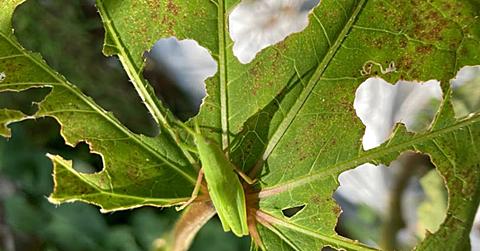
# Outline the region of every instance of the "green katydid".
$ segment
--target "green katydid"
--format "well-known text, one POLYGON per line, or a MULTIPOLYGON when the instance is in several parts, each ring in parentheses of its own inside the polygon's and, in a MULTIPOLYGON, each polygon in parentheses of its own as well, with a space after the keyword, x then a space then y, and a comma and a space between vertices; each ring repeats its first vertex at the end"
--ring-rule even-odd
POLYGON ((249 234, 247 220, 246 203, 244 190, 237 173, 248 183, 253 185, 254 181, 235 167, 228 159, 218 144, 212 140, 203 136, 199 131, 197 125, 197 133, 182 125, 189 133, 193 135, 198 154, 202 165, 197 180, 191 199, 177 209, 181 210, 195 200, 198 194, 204 176, 207 183, 208 192, 212 202, 222 223, 225 232, 231 231, 236 235, 240 237, 249 234))

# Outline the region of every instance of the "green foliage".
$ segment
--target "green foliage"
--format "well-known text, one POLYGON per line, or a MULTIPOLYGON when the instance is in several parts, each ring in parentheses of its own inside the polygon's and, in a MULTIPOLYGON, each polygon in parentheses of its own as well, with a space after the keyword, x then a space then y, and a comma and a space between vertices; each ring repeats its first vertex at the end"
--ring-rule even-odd
MULTIPOLYGON (((247 198, 258 197, 257 203, 250 203, 259 235, 267 250, 320 250, 324 245, 351 250, 369 249, 336 234, 334 229, 339 211, 331 196, 337 185, 337 176, 342 172, 367 162, 388 164, 404 151, 419 151, 430 155, 439 172, 446 178, 449 195, 449 208, 445 222, 435 234, 430 235, 418 246, 418 250, 464 250, 468 248, 468 234, 480 196, 480 157, 477 150, 480 146, 480 114, 456 120, 450 101, 451 91, 449 82, 462 66, 480 64, 480 37, 479 2, 475 0, 452 1, 448 0, 425 1, 323 0, 310 17, 310 25, 302 32, 290 36, 284 41, 262 51, 251 64, 241 65, 232 54, 227 21, 228 14, 239 1, 206 0, 188 1, 158 0, 150 1, 118 0, 97 0, 97 6, 104 22, 106 33, 104 54, 118 56, 139 95, 160 127, 161 133, 155 137, 147 137, 133 133, 115 118, 47 65, 39 55, 26 51, 16 40, 11 30, 10 19, 20 0, 6 0, 0 7, 0 72, 5 72, 6 77, 0 84, 0 91, 21 91, 32 88, 51 88, 50 94, 39 104, 39 110, 33 117, 53 117, 62 125, 61 133, 69 145, 87 142, 92 150, 103 157, 104 171, 94 174, 80 173, 73 169, 72 163, 59 156, 51 156, 54 165, 55 189, 49 200, 56 203, 78 200, 98 205, 105 212, 150 205, 162 207, 174 205, 188 200, 196 175, 196 157, 178 143, 184 130, 175 126, 176 121, 162 105, 141 75, 143 63, 142 55, 158 39, 170 36, 194 39, 209 50, 219 63, 219 73, 207 81, 208 96, 199 114, 194 120, 200 124, 204 134, 220 143, 235 164, 260 178, 259 185, 248 191, 247 198), (390 140, 382 146, 367 152, 361 150, 361 138, 364 128, 352 107, 356 88, 368 77, 360 74, 363 65, 370 60, 377 62, 396 62, 397 72, 381 76, 390 82, 403 79, 423 81, 436 78, 442 82, 445 98, 430 129, 418 134, 407 133, 403 126, 398 126, 390 140), (281 210, 304 205, 303 209, 291 218, 284 216, 281 210)), ((8 111, 0 114, 2 124, 26 118, 8 111)))

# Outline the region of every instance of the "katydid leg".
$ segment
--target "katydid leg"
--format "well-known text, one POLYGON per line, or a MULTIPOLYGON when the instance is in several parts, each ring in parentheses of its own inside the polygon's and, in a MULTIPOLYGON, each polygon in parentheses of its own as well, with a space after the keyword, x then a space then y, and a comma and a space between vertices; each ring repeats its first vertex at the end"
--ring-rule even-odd
POLYGON ((194 189, 192 193, 191 198, 182 205, 177 207, 176 208, 177 211, 181 211, 182 210, 193 202, 198 196, 198 194, 202 185, 203 178, 204 174, 203 168, 202 167, 199 171, 194 189))
POLYGON ((251 178, 241 170, 236 167, 234 167, 234 170, 239 174, 242 179, 250 185, 252 185, 257 182, 257 179, 253 179, 251 178))

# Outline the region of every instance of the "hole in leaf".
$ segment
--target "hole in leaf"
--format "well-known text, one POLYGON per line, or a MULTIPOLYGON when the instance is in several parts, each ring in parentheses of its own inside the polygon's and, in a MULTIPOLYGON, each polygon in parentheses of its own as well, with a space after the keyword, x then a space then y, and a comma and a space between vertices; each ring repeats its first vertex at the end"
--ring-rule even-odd
MULTIPOLYGON (((50 153, 54 155, 59 155, 69 160, 73 160, 73 166, 77 171, 85 173, 93 173, 100 172, 103 168, 103 161, 100 155, 91 152, 88 144, 84 142, 80 142, 74 147, 68 146, 63 138, 60 134, 60 125, 54 118, 46 117, 33 120, 27 120, 17 123, 11 125, 13 137, 8 142, 8 150, 4 156, 9 156, 0 160, 0 173, 4 167, 13 172, 21 172, 18 168, 30 169, 34 166, 38 166, 38 159, 47 162, 50 167, 52 162, 45 157, 45 153, 50 153)), ((51 181, 51 170, 49 169, 44 174, 49 182, 51 181)), ((48 184, 39 184, 45 186, 45 190, 50 190, 53 184, 48 184)), ((34 186, 35 182, 30 184, 34 186)), ((0 150, 0 158, 2 153, 0 150)))
POLYGON ((323 251, 336 251, 338 250, 334 248, 329 246, 325 246, 327 247, 323 247, 322 250, 323 251))
POLYGON ((0 108, 5 108, 22 111, 24 113, 28 115, 32 115, 39 110, 36 104, 34 103, 39 102, 50 92, 50 88, 34 88, 30 89, 20 92, 0 92, 0 108))
POLYGON ((471 250, 480 250, 480 205, 475 216, 475 217, 470 235, 471 246, 471 250))
POLYGON ((182 40, 180 41, 173 37, 169 38, 161 39, 156 42, 150 51, 145 53, 146 63, 144 70, 143 75, 154 88, 157 95, 178 118, 185 121, 197 114, 199 110, 203 100, 206 95, 205 84, 205 80, 210 77, 214 76, 217 71, 217 64, 208 51, 193 40, 182 40))
MULTIPOLYGON (((73 168, 77 171, 83 173, 87 173, 89 174, 101 172, 103 168, 102 160, 101 156, 97 154, 91 153, 89 145, 84 142, 80 142, 74 149, 73 148, 71 153, 67 153, 72 157, 70 157, 73 161, 73 168)), ((68 155, 64 155, 65 157, 68 155)))
POLYGON ((99 15, 93 1, 68 1, 68 4, 58 4, 51 1, 29 0, 20 5, 14 13, 13 22, 16 36, 22 45, 32 51, 39 52, 52 68, 64 75, 68 80, 76 85, 86 94, 91 97, 100 105, 108 111, 112 111, 117 118, 133 132, 153 136, 159 131, 156 125, 131 84, 117 57, 106 57, 101 54, 104 37, 104 29, 99 15))
POLYGON ((87 143, 83 142, 78 143, 75 147, 71 147, 65 144, 64 139, 49 142, 48 147, 49 148, 48 152, 53 153, 51 154, 59 155, 68 160, 72 160, 74 169, 79 172, 89 174, 101 172, 103 168, 103 161, 100 155, 91 152, 90 147, 87 143))
POLYGON ((293 33, 300 32, 306 28, 309 22, 308 18, 309 12, 321 1, 317 0, 301 0, 297 1, 283 0, 256 0, 258 1, 243 0, 231 13, 229 17, 229 30, 231 38, 234 41, 233 52, 240 62, 244 64, 251 62, 259 51, 269 46, 280 42, 293 33))
POLYGON ((352 239, 356 239, 368 245, 387 250, 407 250, 415 246, 418 241, 425 238, 426 231, 433 233, 437 230, 446 217, 448 195, 443 177, 439 174, 427 155, 410 152, 401 154, 398 159, 392 162, 389 167, 382 165, 377 166, 368 163, 351 170, 342 173, 339 177, 340 185, 334 195, 335 199, 343 211, 339 219, 336 230, 339 234, 352 239))
POLYGON ((102 171, 103 167, 103 161, 101 156, 90 151, 90 146, 84 142, 79 143, 74 147, 67 145, 64 139, 60 134, 60 126, 56 120, 49 117, 32 120, 28 120, 12 125, 13 134, 16 134, 16 127, 23 134, 19 135, 15 135, 20 141, 23 139, 28 138, 31 144, 38 148, 42 148, 42 152, 47 152, 55 155, 59 155, 68 160, 72 160, 74 169, 79 172, 86 173, 96 173, 102 171), (38 135, 42 135, 42 137, 38 137, 38 135))
POLYGON ((289 207, 291 208, 282 209, 282 213, 285 217, 290 218, 294 217, 296 215, 305 208, 306 205, 299 205, 301 206, 289 207))
POLYGON ((461 118, 473 113, 480 111, 480 66, 466 66, 459 70, 455 78, 451 81, 452 89, 453 89, 452 96, 452 102, 456 117, 461 118))
POLYGON ((404 123, 408 131, 419 132, 427 129, 433 120, 442 100, 442 92, 439 81, 433 80, 421 83, 402 80, 393 85, 380 78, 374 78, 369 78, 358 87, 354 103, 354 107, 358 116, 366 127, 363 139, 363 149, 368 150, 379 146, 383 143, 391 136, 396 123, 404 123))

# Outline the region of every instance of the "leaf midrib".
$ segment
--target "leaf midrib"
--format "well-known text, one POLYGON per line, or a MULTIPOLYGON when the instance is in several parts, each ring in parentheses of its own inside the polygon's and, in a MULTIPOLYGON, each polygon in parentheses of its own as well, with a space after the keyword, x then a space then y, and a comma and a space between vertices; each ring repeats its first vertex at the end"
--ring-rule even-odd
MULTIPOLYGON (((222 130, 222 149, 229 149, 229 132, 228 109, 228 104, 227 81, 227 72, 226 65, 227 67, 226 48, 226 36, 225 13, 226 13, 224 0, 219 0, 217 7, 218 12, 217 16, 219 52, 219 71, 220 93, 221 124, 222 130)), ((228 150, 227 153, 227 158, 228 156, 228 150)))

